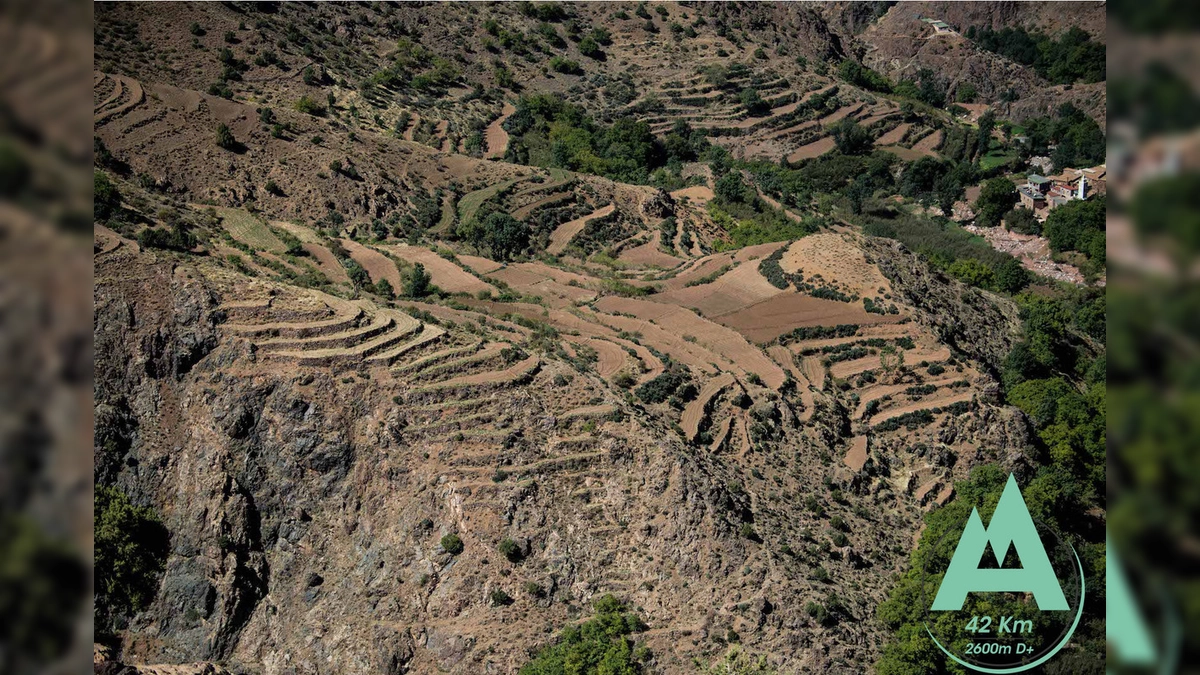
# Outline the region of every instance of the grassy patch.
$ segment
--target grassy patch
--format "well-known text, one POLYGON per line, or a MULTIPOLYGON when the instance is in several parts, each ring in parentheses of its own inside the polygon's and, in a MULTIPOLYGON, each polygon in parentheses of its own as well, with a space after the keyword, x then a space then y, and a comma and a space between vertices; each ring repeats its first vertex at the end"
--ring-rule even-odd
POLYGON ((220 218, 222 227, 235 239, 247 245, 256 250, 263 250, 278 253, 284 253, 288 248, 271 230, 263 220, 245 210, 221 207, 213 207, 220 218))

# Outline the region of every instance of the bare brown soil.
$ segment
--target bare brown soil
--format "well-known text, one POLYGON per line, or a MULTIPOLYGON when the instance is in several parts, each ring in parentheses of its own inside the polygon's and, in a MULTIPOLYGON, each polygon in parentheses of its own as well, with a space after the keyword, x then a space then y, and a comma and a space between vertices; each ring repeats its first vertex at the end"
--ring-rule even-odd
POLYGON ((403 287, 399 272, 394 262, 380 252, 349 239, 340 239, 341 243, 347 250, 352 258, 362 266, 368 273, 373 283, 386 279, 392 286, 394 290, 403 287))
POLYGON ((502 108, 501 115, 488 125, 485 131, 485 141, 487 149, 486 157, 490 159, 497 159, 502 158, 507 150, 508 142, 508 135, 502 125, 516 110, 515 106, 505 100, 502 108))

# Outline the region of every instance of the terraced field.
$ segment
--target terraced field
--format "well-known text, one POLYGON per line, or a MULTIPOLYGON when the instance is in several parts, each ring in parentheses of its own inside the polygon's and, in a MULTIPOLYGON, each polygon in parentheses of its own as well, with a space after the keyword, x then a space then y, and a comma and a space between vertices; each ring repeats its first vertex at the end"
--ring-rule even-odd
POLYGON ((271 231, 264 220, 242 209, 218 207, 204 207, 215 209, 223 227, 233 238, 257 250, 263 250, 278 253, 284 252, 286 248, 282 241, 271 231))
POLYGON ((561 254, 576 236, 585 228, 590 221, 610 215, 615 211, 615 204, 608 204, 587 215, 559 225, 552 234, 546 251, 553 255, 561 254))
POLYGON ((477 211, 484 203, 498 195, 503 191, 524 180, 523 178, 515 178, 497 182, 475 191, 463 195, 458 203, 458 216, 460 222, 469 222, 473 220, 477 211))

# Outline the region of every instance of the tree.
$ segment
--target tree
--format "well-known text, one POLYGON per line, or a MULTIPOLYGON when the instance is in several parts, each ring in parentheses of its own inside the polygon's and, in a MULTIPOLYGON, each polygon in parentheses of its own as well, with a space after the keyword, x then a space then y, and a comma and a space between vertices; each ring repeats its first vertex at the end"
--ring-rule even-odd
POLYGON ((644 631, 646 627, 643 621, 635 614, 625 611, 625 606, 610 593, 595 602, 595 616, 579 625, 569 625, 563 629, 557 642, 542 649, 518 671, 519 675, 559 675, 563 673, 618 675, 637 675, 643 672, 642 664, 646 656, 643 650, 635 650, 630 635, 644 631))
POLYGON ((874 140, 870 132, 859 124, 852 118, 846 118, 835 124, 832 130, 834 141, 839 152, 846 155, 867 155, 873 150, 874 140))
POLYGON ((904 364, 904 359, 903 352, 891 345, 887 345, 880 349, 880 365, 882 370, 888 374, 892 374, 901 368, 904 364))
POLYGON ((95 613, 96 623, 111 627, 113 623, 145 608, 155 596, 159 578, 164 569, 169 548, 169 534, 152 508, 134 506, 122 491, 113 487, 97 486, 94 497, 95 613))
POLYGON ((238 143, 234 137, 229 127, 224 123, 219 123, 216 128, 215 136, 215 141, 218 146, 227 150, 234 150, 238 147, 238 143))
POLYGON ((762 115, 770 111, 770 107, 768 102, 762 99, 757 89, 747 87, 741 91, 739 98, 748 115, 755 116, 762 115))
POLYGON ((975 204, 976 216, 976 223, 981 226, 992 227, 999 225, 1003 215, 1013 208, 1018 201, 1017 191, 1012 181, 1005 178, 995 178, 985 183, 975 204))
POLYGON ((991 287, 994 277, 994 273, 991 267, 977 260, 970 258, 962 258, 951 263, 947 269, 948 273, 962 281, 973 286, 986 288, 991 287))
POLYGON ((954 204, 964 195, 965 191, 961 183, 953 173, 947 173, 938 179, 936 186, 936 196, 939 207, 945 217, 952 217, 954 204))
POLYGON ((1106 201, 1102 196, 1088 200, 1072 200, 1061 206, 1050 211, 1043 229, 1053 251, 1073 250, 1088 253, 1096 234, 1103 238, 1106 225, 1106 201))
POLYGON ((294 104, 297 111, 314 116, 320 117, 326 115, 326 108, 310 97, 305 94, 294 104))
POLYGON ((382 297, 389 300, 395 298, 395 293, 390 282, 386 279, 380 279, 375 285, 376 293, 382 297))
POLYGON ((870 186, 869 180, 861 176, 849 184, 846 190, 846 195, 850 202, 852 212, 857 215, 862 213, 864 200, 872 194, 870 186))
POLYGON ((748 202, 752 197, 749 189, 744 183, 741 174, 736 171, 730 171, 718 179, 714 185, 714 193, 717 198, 725 202, 734 203, 748 202))
MULTIPOLYGON (((7 672, 39 672, 38 666, 62 657, 71 645, 79 606, 87 595, 89 573, 74 548, 53 539, 29 518, 0 512, 0 614, 5 620, 0 623, 0 644, 5 645, 0 657, 0 670, 7 672)), ((97 634, 105 630, 98 624, 97 634)))
POLYGON ((1036 219, 1032 211, 1026 208, 1020 207, 1011 210, 1004 215, 1003 220, 1005 227, 1011 231, 1023 234, 1037 235, 1041 233, 1041 224, 1036 219))
POLYGON ((523 557, 523 553, 519 545, 511 538, 506 537, 499 545, 498 550, 505 558, 514 563, 520 562, 523 557))
POLYGON ((95 171, 94 176, 93 200, 94 204, 94 219, 101 222, 106 221, 111 217, 116 214, 120 207, 122 198, 120 192, 104 172, 95 171))
POLYGON ((413 298, 423 298, 431 292, 431 276, 421 263, 416 263, 408 272, 404 278, 404 285, 403 292, 405 296, 413 298))
MULTIPOLYGON (((20 152, 6 142, 0 142, 0 197, 14 197, 23 190, 29 182, 30 174, 29 164, 20 152)), ((108 152, 100 141, 100 145, 104 152, 108 152)), ((107 157, 111 163, 111 154, 107 157)), ((94 144, 99 141, 97 137, 94 144)))
POLYGON ((1011 294, 1016 293, 1028 286, 1030 280, 1028 272, 1017 259, 1009 257, 996 267, 994 277, 994 283, 997 290, 1011 294))
POLYGON ((500 260, 508 260, 523 250, 528 244, 529 231, 524 225, 507 214, 499 212, 493 212, 482 218, 477 217, 468 222, 460 223, 456 230, 457 235, 477 248, 489 250, 494 257, 500 260))
POLYGON ((977 145, 974 156, 979 157, 986 155, 990 148, 991 140, 991 132, 995 128, 996 118, 994 112, 990 109, 982 114, 978 122, 977 145))

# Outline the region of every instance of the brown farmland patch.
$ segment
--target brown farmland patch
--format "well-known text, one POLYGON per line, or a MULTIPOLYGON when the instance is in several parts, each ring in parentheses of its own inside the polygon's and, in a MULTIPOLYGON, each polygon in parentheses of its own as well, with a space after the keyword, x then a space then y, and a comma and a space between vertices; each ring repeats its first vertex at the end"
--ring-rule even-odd
POLYGON ((669 268, 682 264, 682 259, 664 252, 660 248, 662 235, 661 231, 655 230, 652 235, 650 241, 642 245, 624 250, 618 257, 619 260, 636 265, 669 268))
POLYGON ((498 159, 503 157, 507 149, 509 136, 502 125, 517 110, 512 104, 506 101, 503 105, 501 115, 487 126, 485 133, 485 140, 487 148, 486 159, 498 159))
POLYGON ((866 463, 868 456, 867 452, 868 444, 868 437, 864 435, 853 437, 848 451, 843 460, 844 464, 856 473, 860 471, 866 463))
POLYGON ((720 369, 733 369, 734 365, 713 352, 683 340, 680 336, 659 327, 648 321, 641 319, 603 314, 596 314, 596 320, 602 324, 619 331, 642 334, 642 342, 703 374, 712 375, 720 369))
POLYGON ((788 162, 796 162, 804 159, 808 159, 818 157, 832 150, 836 145, 834 140, 831 136, 827 136, 807 144, 798 148, 787 156, 788 162))
POLYGON ((585 343, 597 351, 598 361, 596 365, 596 371, 601 377, 608 378, 620 371, 626 366, 628 355, 622 348, 611 342, 595 338, 589 338, 585 343))
POLYGON ((405 245, 393 245, 386 247, 388 251, 400 258, 409 262, 422 264, 431 276, 433 284, 446 291, 453 293, 459 292, 474 293, 484 290, 492 290, 493 287, 474 276, 453 262, 445 259, 426 247, 405 245))
POLYGON ((585 228, 589 221, 610 215, 615 209, 615 204, 610 204, 582 217, 559 225, 551 235, 549 244, 547 248, 548 253, 556 255, 562 253, 569 244, 571 240, 585 228))
POLYGON ((847 235, 838 233, 821 233, 802 238, 791 245, 780 260, 780 267, 787 273, 802 272, 807 281, 818 274, 827 280, 836 280, 842 286, 863 297, 881 296, 879 289, 883 288, 885 293, 891 293, 891 284, 875 266, 867 261, 860 246, 847 235))
POLYGON ((756 374, 770 388, 777 389, 785 379, 784 371, 766 356, 760 349, 749 343, 738 333, 704 318, 687 309, 638 299, 608 296, 597 302, 596 307, 602 311, 630 314, 646 321, 650 321, 669 332, 680 336, 687 344, 695 344, 722 356, 734 365, 730 370, 756 374))
POLYGON ((464 264, 477 274, 485 275, 489 275, 499 270, 505 268, 503 264, 483 257, 463 254, 458 254, 457 258, 464 264))
MULTIPOLYGON (((732 313, 786 292, 771 285, 757 270, 757 265, 750 263, 744 263, 727 272, 711 283, 686 287, 650 296, 653 301, 698 309, 703 315, 710 318, 717 317, 732 313)), ((688 278, 702 278, 703 275, 688 274, 688 278)))
POLYGON ((699 432, 701 424, 707 415, 709 403, 723 390, 735 383, 735 379, 730 373, 724 373, 719 376, 710 380, 704 384, 697 398, 688 403, 682 414, 681 425, 689 442, 694 441, 699 432))
POLYGON ((511 215, 518 220, 524 220, 536 211, 544 207, 575 198, 574 192, 567 191, 565 192, 557 192, 549 194, 512 211, 511 215))
POLYGON ((875 425, 911 412, 931 409, 937 407, 944 407, 955 403, 971 401, 976 392, 969 390, 957 392, 946 390, 936 396, 909 403, 905 405, 889 409, 876 415, 869 420, 870 425, 875 425))
POLYGON ((875 144, 880 146, 887 145, 892 145, 899 144, 903 139, 905 135, 912 126, 912 123, 901 123, 876 139, 875 144))
MULTIPOLYGON (((853 419, 860 419, 865 412, 867 405, 872 401, 878 400, 888 396, 900 395, 908 388, 913 386, 910 382, 891 385, 876 385, 868 387, 859 391, 859 404, 854 411, 853 419)), ((961 378, 951 378, 925 383, 939 387, 949 384, 961 378)))
POLYGON ((367 272, 374 284, 385 278, 392 286, 394 290, 402 287, 399 272, 394 262, 380 252, 350 239, 339 240, 349 253, 352 259, 359 263, 367 272))
MULTIPOLYGON (((837 378, 844 378, 881 367, 880 355, 876 354, 858 359, 836 363, 830 367, 830 374, 837 378)), ((905 364, 912 364, 921 361, 928 361, 933 362, 942 361, 951 357, 948 347, 941 347, 932 349, 903 350, 905 364)))
POLYGON ((301 240, 304 250, 308 252, 310 260, 332 283, 350 284, 350 280, 344 268, 329 249, 322 244, 320 238, 309 228, 285 222, 278 221, 273 224, 292 234, 301 240))
POLYGON ((913 145, 912 149, 923 154, 925 156, 936 156, 935 148, 941 144, 944 137, 944 131, 939 129, 923 138, 913 145))
POLYGON ((670 195, 677 201, 686 198, 693 203, 699 206, 703 206, 714 198, 714 194, 712 188, 705 186, 693 186, 671 192, 670 195))
POLYGON ((794 292, 788 292, 761 302, 734 313, 726 314, 716 318, 720 323, 737 331, 753 342, 761 344, 771 341, 797 328, 811 326, 829 326, 841 324, 859 324, 894 323, 904 319, 899 315, 881 315, 866 312, 862 306, 814 297, 794 292))

